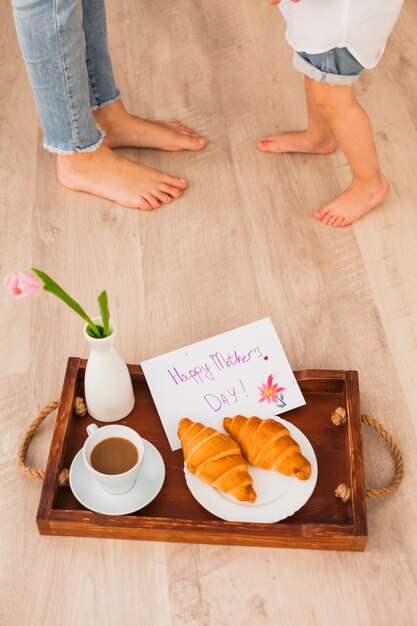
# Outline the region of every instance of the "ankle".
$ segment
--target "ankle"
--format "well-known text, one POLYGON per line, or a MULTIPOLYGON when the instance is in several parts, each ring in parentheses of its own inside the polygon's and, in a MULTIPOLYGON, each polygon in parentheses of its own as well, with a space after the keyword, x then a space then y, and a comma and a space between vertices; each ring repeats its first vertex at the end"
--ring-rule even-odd
POLYGON ((121 117, 129 116, 121 100, 117 101, 109 104, 101 108, 93 110, 93 115, 96 122, 104 127, 115 123, 119 122, 121 117))
POLYGON ((371 189, 378 188, 389 181, 387 179, 381 170, 377 172, 372 174, 365 177, 361 176, 354 175, 352 181, 352 185, 364 188, 371 189))
POLYGON ((84 153, 77 153, 69 155, 57 155, 57 161, 56 159, 57 168, 62 170, 81 169, 89 162, 94 159, 94 152, 88 152, 84 153))
POLYGON ((83 171, 91 164, 104 162, 102 160, 113 156, 113 151, 102 142, 96 150, 84 152, 79 152, 69 155, 64 155, 58 154, 56 161, 57 171, 83 171))
POLYGON ((312 133, 308 128, 306 131, 306 136, 311 144, 314 148, 319 149, 327 146, 330 144, 336 143, 335 137, 331 134, 325 134, 317 135, 316 133, 312 133))

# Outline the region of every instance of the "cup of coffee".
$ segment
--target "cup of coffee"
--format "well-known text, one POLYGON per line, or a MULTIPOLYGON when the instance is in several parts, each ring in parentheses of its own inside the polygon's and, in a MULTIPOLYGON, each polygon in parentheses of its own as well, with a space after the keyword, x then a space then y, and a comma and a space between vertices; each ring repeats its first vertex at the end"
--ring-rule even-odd
POLYGON ((120 425, 111 425, 100 427, 91 423, 87 428, 88 437, 83 447, 83 457, 86 468, 107 493, 120 495, 130 490, 134 485, 144 458, 144 444, 137 432, 128 427, 120 425))

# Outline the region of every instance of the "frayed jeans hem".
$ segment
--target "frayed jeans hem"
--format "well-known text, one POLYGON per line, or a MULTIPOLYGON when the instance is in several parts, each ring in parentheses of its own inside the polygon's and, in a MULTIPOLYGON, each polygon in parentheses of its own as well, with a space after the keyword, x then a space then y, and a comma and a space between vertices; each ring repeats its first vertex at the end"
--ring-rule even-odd
POLYGON ((91 145, 84 148, 64 149, 58 148, 50 145, 45 142, 43 144, 44 149, 52 153, 69 156, 74 154, 91 152, 95 151, 100 147, 104 140, 106 134, 103 130, 99 128, 100 135, 100 139, 95 143, 91 145))
POLYGON ((91 107, 92 112, 93 111, 101 109, 109 105, 119 101, 121 98, 121 94, 119 93, 116 97, 110 100, 99 105, 95 105, 91 107))

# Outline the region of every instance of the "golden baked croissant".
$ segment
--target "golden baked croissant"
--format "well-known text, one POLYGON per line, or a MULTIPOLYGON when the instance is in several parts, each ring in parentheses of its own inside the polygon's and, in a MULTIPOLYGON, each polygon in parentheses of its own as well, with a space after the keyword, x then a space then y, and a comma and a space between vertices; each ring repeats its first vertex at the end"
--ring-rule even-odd
POLYGON ((280 423, 273 419, 261 419, 257 417, 248 418, 238 415, 232 418, 225 418, 223 422, 224 428, 240 446, 244 457, 251 465, 266 469, 272 469, 289 476, 293 475, 302 480, 308 479, 311 474, 311 464, 302 454, 299 446, 296 441, 292 438, 288 429, 280 423))
POLYGON ((254 502, 256 498, 256 493, 253 488, 253 480, 248 472, 247 465, 242 455, 238 444, 226 435, 200 423, 184 418, 178 424, 178 436, 180 440, 188 470, 207 483, 223 492, 231 495, 241 501, 254 502))

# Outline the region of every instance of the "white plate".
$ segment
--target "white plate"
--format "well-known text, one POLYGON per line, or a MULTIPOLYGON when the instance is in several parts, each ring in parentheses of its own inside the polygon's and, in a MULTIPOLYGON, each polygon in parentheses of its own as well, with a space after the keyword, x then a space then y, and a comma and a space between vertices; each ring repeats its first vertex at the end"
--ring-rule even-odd
POLYGON ((195 476, 184 466, 184 471, 187 484, 192 494, 199 503, 210 512, 220 518, 227 521, 265 523, 275 523, 292 515, 304 505, 313 493, 317 480, 318 473, 317 460, 313 448, 305 435, 293 424, 281 418, 273 418, 289 429, 291 435, 300 446, 302 454, 310 461, 312 471, 309 479, 302 481, 293 476, 288 477, 275 471, 266 470, 248 465, 249 472, 253 479, 257 498, 254 503, 241 502, 229 495, 225 494, 205 483, 195 476))
POLYGON ((88 471, 85 466, 81 450, 77 453, 70 467, 69 478, 70 487, 77 500, 88 509, 98 513, 110 515, 123 515, 132 513, 141 509, 151 502, 157 495, 162 487, 165 477, 165 468, 163 460, 158 450, 149 442, 143 439, 144 447, 144 457, 142 466, 134 486, 126 493, 118 495, 110 494, 104 490, 88 471))

